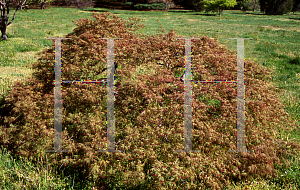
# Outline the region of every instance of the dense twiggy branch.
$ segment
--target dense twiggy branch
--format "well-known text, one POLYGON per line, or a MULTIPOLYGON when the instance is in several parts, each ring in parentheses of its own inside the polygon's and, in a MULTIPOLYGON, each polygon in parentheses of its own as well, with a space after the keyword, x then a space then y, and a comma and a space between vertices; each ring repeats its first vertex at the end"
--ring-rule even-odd
MULTIPOLYGON (((24 6, 24 5, 26 2, 26 0, 22 1, 24 2, 19 3, 15 11, 14 15, 12 19, 7 25, 8 26, 14 21, 16 14, 17 10, 22 10, 23 7, 27 7, 27 5, 24 6)), ((7 8, 7 20, 9 17, 9 8, 7 8)))

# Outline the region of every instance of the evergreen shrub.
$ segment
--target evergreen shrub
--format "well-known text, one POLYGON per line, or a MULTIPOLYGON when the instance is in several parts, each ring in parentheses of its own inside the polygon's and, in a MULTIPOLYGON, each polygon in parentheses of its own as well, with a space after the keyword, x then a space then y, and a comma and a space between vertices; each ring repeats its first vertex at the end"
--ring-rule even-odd
POLYGON ((292 11, 294 14, 296 11, 300 11, 300 0, 294 0, 292 11))
POLYGON ((127 9, 133 9, 134 7, 134 6, 133 2, 127 2, 123 4, 123 7, 127 9))
POLYGON ((133 2, 127 2, 122 5, 124 6, 132 6, 133 2))
POLYGON ((290 13, 293 7, 293 0, 268 0, 264 2, 263 3, 265 4, 261 5, 262 12, 263 11, 268 15, 281 15, 285 14, 290 13))
MULTIPOLYGON (((62 83, 63 113, 62 148, 73 152, 45 153, 45 150, 53 150, 54 126, 54 47, 44 50, 33 67, 34 71, 33 77, 24 82, 17 82, 9 92, 1 109, 6 109, 7 114, 1 115, 0 132, 0 144, 10 152, 35 163, 46 157, 49 170, 71 174, 78 173, 79 178, 92 181, 98 189, 119 189, 124 188, 151 189, 198 189, 202 188, 219 189, 230 184, 231 181, 246 180, 258 176, 265 177, 278 175, 277 167, 288 166, 287 156, 298 154, 300 149, 298 144, 279 135, 278 130, 292 131, 297 125, 287 115, 272 83, 268 82, 271 78, 271 72, 249 60, 245 60, 246 125, 245 130, 246 148, 254 153, 236 153, 227 151, 236 148, 236 83, 203 83, 193 84, 193 101, 192 105, 193 115, 193 150, 198 150, 202 152, 174 152, 184 148, 184 84, 180 78, 184 72, 184 55, 185 47, 184 40, 180 40, 173 30, 168 33, 154 36, 138 35, 134 32, 142 25, 138 25, 138 19, 133 18, 129 21, 125 21, 107 12, 101 14, 93 13, 93 19, 79 19, 73 32, 65 37, 72 39, 62 41, 62 80, 95 80, 106 77, 107 70, 101 73, 107 65, 107 40, 98 38, 124 38, 116 40, 114 48, 115 62, 118 66, 115 73, 115 132, 116 150, 123 150, 123 153, 98 153, 98 150, 106 150, 106 122, 107 88, 105 83, 73 84, 62 83)), ((237 55, 207 36, 197 36, 201 39, 192 40, 192 66, 193 80, 236 80, 237 55)))
POLYGON ((152 4, 140 4, 134 5, 135 8, 139 10, 165 10, 167 7, 167 5, 163 3, 154 3, 152 4))
POLYGON ((244 11, 250 11, 259 10, 260 7, 258 3, 257 2, 252 0, 253 1, 242 2, 238 2, 241 4, 243 12, 244 11))
POLYGON ((291 12, 291 11, 293 7, 293 2, 294 4, 293 0, 282 0, 280 5, 279 6, 277 11, 276 9, 276 14, 281 15, 286 14, 290 12, 291 12))

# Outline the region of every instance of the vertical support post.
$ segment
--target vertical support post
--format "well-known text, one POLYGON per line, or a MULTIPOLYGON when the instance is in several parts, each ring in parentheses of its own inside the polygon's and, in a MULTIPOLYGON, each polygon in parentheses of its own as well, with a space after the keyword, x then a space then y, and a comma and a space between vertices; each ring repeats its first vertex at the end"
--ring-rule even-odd
MULTIPOLYGON (((115 71, 114 58, 114 38, 102 38, 100 39, 107 39, 108 44, 107 47, 107 150, 100 150, 97 152, 124 152, 120 150, 116 151, 115 148, 115 125, 114 104, 114 75, 115 71)), ((116 39, 123 39, 121 38, 115 38, 116 39)))
MULTIPOLYGON (((245 143, 245 103, 244 64, 244 38, 228 38, 231 39, 237 39, 237 48, 238 52, 237 59, 237 131, 237 150, 231 150, 227 152, 252 152, 252 150, 246 150, 245 143)), ((185 39, 185 72, 184 76, 185 92, 184 119, 184 150, 174 150, 177 152, 202 152, 199 150, 192 150, 192 106, 191 63, 191 39, 200 39, 198 38, 177 38, 180 39, 185 39)), ((100 38, 103 39, 107 39, 108 43, 107 54, 107 105, 107 130, 108 146, 107 150, 100 150, 97 152, 124 152, 120 150, 115 151, 115 128, 114 105, 114 75, 115 71, 114 58, 114 39, 106 38, 100 38)), ((46 152, 71 152, 71 150, 62 150, 62 115, 61 78, 61 63, 61 52, 61 39, 71 39, 69 38, 47 38, 50 39, 55 39, 55 85, 54 94, 55 98, 54 113, 54 133, 54 150, 46 150, 46 152)), ((123 38, 115 38, 119 40, 123 38)), ((249 40, 253 38, 245 38, 249 40)), ((219 81, 211 81, 214 82, 221 82, 219 81)))
POLYGON ((55 68, 54 70, 55 74, 55 78, 54 99, 54 150, 46 150, 46 152, 71 152, 71 150, 62 150, 62 106, 61 85, 61 40, 64 39, 71 39, 69 38, 46 38, 49 39, 55 39, 55 68))
POLYGON ((245 94, 244 75, 244 39, 239 38, 238 40, 237 38, 237 150, 240 152, 246 152, 245 139, 245 106, 244 108, 245 104, 244 98, 245 94))
POLYGON ((108 142, 107 148, 108 152, 113 152, 115 149, 115 124, 114 105, 114 75, 115 71, 114 62, 114 39, 108 39, 107 56, 107 123, 108 127, 107 134, 107 144, 108 142))
POLYGON ((176 38, 179 39, 185 39, 185 68, 184 81, 185 91, 184 96, 185 100, 184 109, 184 150, 175 150, 175 152, 184 152, 182 151, 189 152, 200 152, 200 150, 192 150, 192 94, 191 75, 192 77, 191 68, 191 39, 200 39, 198 38, 176 38))
MULTIPOLYGON (((47 150, 44 152, 71 152, 71 150, 62 150, 62 108, 61 85, 62 82, 70 82, 68 81, 61 81, 61 39, 71 39, 69 38, 46 38, 49 39, 55 39, 55 78, 54 101, 55 99, 54 108, 54 150, 47 150)), ((108 150, 102 151, 101 150, 98 152, 123 152, 121 151, 115 151, 115 129, 114 106, 114 75, 115 71, 114 64, 114 39, 102 38, 103 39, 108 39, 107 60, 107 77, 108 83, 107 88, 108 92, 107 101, 107 119, 108 127, 107 131, 108 145, 108 150)), ((121 37, 117 39, 122 39, 121 37)))
MULTIPOLYGON (((229 150, 229 152, 252 152, 252 150, 246 150, 245 141, 245 98, 244 69, 245 64, 244 59, 244 38, 230 38, 228 39, 237 39, 237 150, 229 150)), ((252 38, 245 38, 246 39, 254 39, 252 38)))

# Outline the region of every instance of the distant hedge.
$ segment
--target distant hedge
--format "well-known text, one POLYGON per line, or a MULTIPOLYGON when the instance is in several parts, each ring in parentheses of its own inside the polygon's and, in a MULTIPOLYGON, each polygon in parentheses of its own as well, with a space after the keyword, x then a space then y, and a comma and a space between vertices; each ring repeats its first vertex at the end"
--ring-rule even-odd
POLYGON ((123 8, 130 9, 134 9, 134 5, 133 2, 125 2, 127 3, 123 3, 123 8))
POLYGON ((124 6, 132 6, 133 4, 133 2, 127 2, 122 5, 124 6))
POLYGON ((155 9, 161 10, 165 10, 167 7, 167 5, 163 3, 156 3, 152 4, 140 4, 134 5, 134 9, 135 8, 139 10, 148 10, 146 9, 151 10, 157 10, 155 9))

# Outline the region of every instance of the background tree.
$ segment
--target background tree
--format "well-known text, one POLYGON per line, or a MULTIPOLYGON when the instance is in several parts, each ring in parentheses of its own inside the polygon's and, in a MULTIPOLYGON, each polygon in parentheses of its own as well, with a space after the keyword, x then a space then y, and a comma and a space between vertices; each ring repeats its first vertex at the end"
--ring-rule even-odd
POLYGON ((236 10, 241 10, 243 6, 242 5, 243 1, 239 0, 235 1, 237 2, 237 5, 236 5, 231 9, 236 10))
POLYGON ((167 5, 166 9, 168 9, 172 6, 174 6, 174 3, 170 0, 95 0, 95 7, 105 7, 116 8, 123 7, 123 4, 128 2, 132 2, 131 9, 135 9, 134 6, 134 5, 141 4, 148 4, 159 3, 163 3, 167 5))
POLYGON ((294 0, 293 6, 292 10, 293 14, 297 11, 300 11, 300 0, 294 0))
POLYGON ((286 14, 292 11, 294 1, 292 0, 277 0, 276 2, 278 6, 279 7, 275 7, 275 11, 272 11, 274 12, 270 14, 272 14, 281 15, 286 14))
POLYGON ((49 4, 53 2, 53 0, 38 0, 42 10, 43 9, 44 9, 46 4, 48 3, 49 4))
POLYGON ((260 0, 261 11, 268 15, 281 15, 286 14, 292 11, 293 6, 294 2, 293 0, 260 0))
POLYGON ((70 6, 76 6, 78 8, 93 7, 95 5, 95 1, 93 0, 67 0, 67 4, 70 6))
MULTIPOLYGON (((120 6, 124 3, 126 3, 126 1, 124 0, 95 0, 95 7, 111 7, 120 6)), ((133 0, 127 0, 127 2, 133 2, 133 0)))
MULTIPOLYGON (((91 7, 95 5, 95 1, 98 2, 104 2, 104 0, 51 0, 51 5, 62 6, 74 6, 78 8, 91 7)), ((44 1, 42 0, 36 0, 39 1, 44 1)), ((106 0, 105 0, 105 2, 109 2, 106 0)))
POLYGON ((260 7, 260 11, 263 12, 265 12, 267 5, 267 0, 259 0, 260 7))
POLYGON ((38 7, 38 5, 42 8, 40 9, 44 9, 46 4, 49 3, 47 4, 51 4, 51 3, 55 1, 53 0, 32 0, 30 4, 31 5, 37 5, 38 7))
POLYGON ((188 10, 203 11, 204 9, 204 7, 203 0, 173 0, 173 2, 175 5, 183 7, 183 8, 188 10))
POLYGON ((27 7, 29 6, 26 3, 30 2, 30 0, 29 1, 25 0, 0 0, 0 8, 1 12, 0 25, 1 35, 1 39, 6 40, 7 40, 7 38, 6 31, 8 26, 14 21, 16 14, 17 11, 27 7), (13 5, 16 5, 16 8, 12 19, 9 23, 8 20, 9 20, 10 8, 12 8, 13 5))
POLYGON ((259 10, 260 6, 259 4, 259 0, 244 0, 242 3, 243 9, 244 11, 248 10, 252 10, 254 12, 255 10, 259 10))
POLYGON ((236 0, 205 0, 203 1, 204 5, 204 8, 205 12, 216 12, 218 11, 220 16, 222 15, 222 11, 229 8, 233 7, 238 4, 237 3, 236 0))
POLYGON ((66 6, 67 4, 67 0, 54 0, 51 4, 51 5, 60 6, 66 6))

